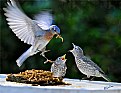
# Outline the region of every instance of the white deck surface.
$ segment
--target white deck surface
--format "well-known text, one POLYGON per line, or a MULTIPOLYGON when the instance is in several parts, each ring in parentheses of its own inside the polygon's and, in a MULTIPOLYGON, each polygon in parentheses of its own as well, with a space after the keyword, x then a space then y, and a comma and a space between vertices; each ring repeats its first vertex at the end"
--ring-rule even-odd
POLYGON ((121 83, 108 82, 100 81, 95 81, 81 80, 81 81, 77 79, 69 79, 65 78, 64 81, 64 82, 72 84, 73 85, 67 85, 51 86, 33 86, 30 84, 26 84, 13 82, 9 82, 5 80, 6 76, 5 74, 0 74, 0 93, 121 93, 121 83))

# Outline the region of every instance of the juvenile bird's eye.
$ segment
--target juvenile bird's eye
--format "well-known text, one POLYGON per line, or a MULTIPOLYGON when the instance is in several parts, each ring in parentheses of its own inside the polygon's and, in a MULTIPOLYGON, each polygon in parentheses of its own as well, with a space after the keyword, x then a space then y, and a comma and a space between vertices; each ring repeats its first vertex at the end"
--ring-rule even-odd
POLYGON ((77 49, 79 48, 75 47, 76 50, 79 50, 77 49))

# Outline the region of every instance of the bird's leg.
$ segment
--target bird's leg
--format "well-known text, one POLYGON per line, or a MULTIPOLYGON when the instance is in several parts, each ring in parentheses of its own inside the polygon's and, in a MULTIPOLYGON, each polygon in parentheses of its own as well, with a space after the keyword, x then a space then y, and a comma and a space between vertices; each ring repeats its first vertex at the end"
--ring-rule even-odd
POLYGON ((43 51, 42 51, 40 55, 41 55, 46 58, 45 55, 45 53, 51 51, 49 50, 45 50, 43 51))
POLYGON ((89 79, 87 77, 83 77, 82 80, 89 79))
POLYGON ((46 47, 44 47, 41 51, 43 52, 39 55, 42 55, 46 60, 44 63, 44 64, 48 62, 51 62, 51 60, 47 60, 49 59, 45 56, 46 51, 47 52, 51 50, 46 50, 46 47))
POLYGON ((47 62, 51 62, 52 63, 54 61, 49 60, 45 55, 44 53, 46 52, 42 52, 41 55, 47 60, 43 63, 46 64, 47 62))
POLYGON ((39 55, 41 55, 47 59, 47 56, 46 58, 45 53, 50 51, 51 50, 46 50, 46 47, 45 47, 41 50, 41 54, 39 55))
POLYGON ((94 80, 95 77, 93 76, 90 80, 90 81, 94 80))
POLYGON ((86 76, 88 77, 83 77, 82 80, 84 80, 90 78, 90 76, 86 76))
POLYGON ((51 63, 55 62, 47 59, 44 63, 45 64, 49 62, 51 63))

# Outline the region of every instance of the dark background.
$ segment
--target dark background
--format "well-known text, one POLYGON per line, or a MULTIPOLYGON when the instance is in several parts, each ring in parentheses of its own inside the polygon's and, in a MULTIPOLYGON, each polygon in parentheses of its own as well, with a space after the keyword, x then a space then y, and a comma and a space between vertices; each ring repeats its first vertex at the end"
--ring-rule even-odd
MULTIPOLYGON (((55 24, 60 27, 61 31, 61 34, 64 39, 64 40, 63 44, 60 39, 53 38, 49 44, 47 45, 47 49, 51 49, 51 52, 46 53, 46 56, 50 59, 54 60, 58 57, 66 53, 67 55, 67 63, 66 63, 68 67, 66 76, 64 77, 71 78, 78 78, 80 79, 85 76, 78 70, 75 63, 74 58, 72 54, 67 52, 68 50, 72 49, 72 42, 79 46, 84 50, 84 54, 92 59, 95 63, 99 65, 109 77, 112 81, 117 82, 121 82, 121 1, 119 0, 29 0, 18 0, 22 8, 27 15, 31 18, 36 14, 43 10, 52 10, 53 14, 55 17, 55 24)), ((18 39, 8 26, 4 15, 3 16, 4 11, 1 9, 6 6, 6 0, 2 1, 0 1, 0 36, 0 73, 17 73, 21 71, 24 71, 28 69, 39 69, 50 70, 51 63, 44 64, 45 59, 39 55, 40 53, 28 58, 20 68, 16 65, 16 59, 31 46, 25 44, 18 39)), ((95 78, 95 80, 105 80, 102 78, 95 78)))

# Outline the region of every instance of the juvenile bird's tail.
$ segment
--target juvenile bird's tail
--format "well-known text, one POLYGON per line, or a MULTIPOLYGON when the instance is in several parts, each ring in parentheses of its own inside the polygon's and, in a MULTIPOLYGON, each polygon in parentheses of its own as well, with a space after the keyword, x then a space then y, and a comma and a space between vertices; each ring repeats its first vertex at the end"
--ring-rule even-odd
POLYGON ((21 55, 16 61, 18 66, 20 67, 26 59, 30 56, 32 48, 34 47, 32 45, 28 50, 21 55))
POLYGON ((108 75, 102 74, 101 75, 102 77, 109 82, 111 82, 111 80, 106 76, 108 75))

